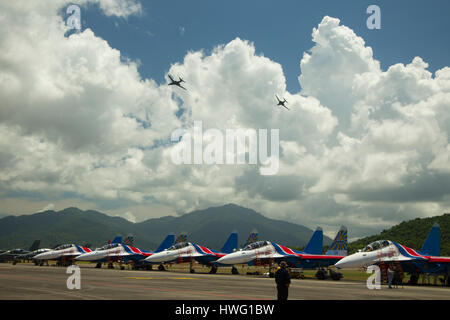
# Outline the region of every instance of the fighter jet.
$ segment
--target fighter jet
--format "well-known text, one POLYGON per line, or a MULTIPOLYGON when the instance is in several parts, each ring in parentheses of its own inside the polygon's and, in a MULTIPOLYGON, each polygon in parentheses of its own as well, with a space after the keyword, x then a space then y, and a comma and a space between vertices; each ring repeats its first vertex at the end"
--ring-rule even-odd
MULTIPOLYGON (((298 251, 269 241, 260 241, 253 243, 238 251, 229 254, 222 257, 216 261, 217 264, 228 265, 244 264, 253 265, 268 265, 277 262, 285 261, 291 267, 307 269, 321 269, 332 265, 344 257, 341 255, 334 255, 333 251, 329 251, 325 254, 322 253, 323 232, 321 228, 317 228, 303 252, 298 251)), ((335 247, 336 242, 345 241, 345 248, 347 240, 347 228, 341 227, 337 234, 335 239, 330 247, 335 247)), ((319 278, 319 275, 315 275, 319 278)))
POLYGON ((194 274, 193 262, 196 261, 204 265, 212 267, 210 273, 217 273, 217 265, 213 264, 213 262, 236 249, 238 244, 237 236, 237 232, 232 232, 226 241, 220 252, 214 251, 206 247, 196 244, 188 242, 180 242, 161 252, 154 254, 144 259, 146 262, 155 263, 190 263, 190 272, 194 274))
MULTIPOLYGON (((120 264, 120 268, 123 269, 122 263, 126 263, 131 262, 133 265, 133 269, 137 269, 141 267, 139 261, 155 253, 139 249, 126 244, 114 242, 107 245, 94 251, 77 256, 75 259, 79 261, 85 261, 96 262, 98 268, 101 267, 101 263, 108 263, 108 268, 113 268, 113 262, 117 262, 120 264)), ((155 252, 159 252, 171 246, 174 242, 175 237, 173 234, 169 234, 158 247, 155 252)))
POLYGON ((1 253, 0 256, 0 261, 13 261, 15 265, 15 263, 20 255, 26 254, 38 249, 40 244, 40 240, 35 240, 29 249, 12 249, 1 253))
POLYGON ((286 99, 285 98, 282 102, 277 95, 275 95, 278 101, 277 107, 278 106, 282 106, 287 109, 289 110, 291 110, 284 105, 287 103, 286 99))
POLYGON ((375 241, 369 244, 363 249, 338 261, 335 265, 338 269, 353 268, 362 268, 371 265, 377 265, 382 269, 386 270, 387 266, 394 265, 403 272, 411 273, 411 283, 417 283, 420 274, 439 274, 443 275, 449 285, 450 283, 450 277, 449 273, 450 267, 450 257, 444 257, 440 256, 440 226, 436 223, 432 228, 421 250, 417 251, 395 242, 388 240, 383 240, 375 241))
POLYGON ((57 247, 46 252, 38 254, 32 258, 33 260, 44 261, 53 260, 57 260, 57 265, 65 265, 69 264, 69 265, 73 262, 74 258, 80 255, 91 251, 91 249, 75 244, 66 244, 57 247))
POLYGON ((182 82, 185 82, 180 76, 178 81, 174 80, 172 76, 169 73, 168 77, 169 77, 171 81, 172 82, 167 85, 171 86, 169 85, 175 85, 185 90, 188 90, 182 86, 181 85, 182 82))
MULTIPOLYGON (((47 252, 51 250, 52 249, 46 248, 41 248, 28 253, 22 254, 16 257, 17 260, 26 260, 28 261, 33 259, 33 257, 41 253, 47 252)), ((42 265, 43 263, 37 260, 34 260, 35 265, 42 265)))

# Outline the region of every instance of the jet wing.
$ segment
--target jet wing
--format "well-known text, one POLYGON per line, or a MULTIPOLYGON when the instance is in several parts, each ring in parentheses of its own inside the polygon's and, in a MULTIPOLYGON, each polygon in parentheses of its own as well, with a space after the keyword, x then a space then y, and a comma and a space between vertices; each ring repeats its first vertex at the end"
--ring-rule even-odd
POLYGON ((299 254, 299 255, 302 259, 317 260, 328 260, 328 259, 332 260, 334 259, 339 260, 343 258, 344 258, 344 256, 326 255, 319 255, 299 254))
POLYGON ((130 256, 131 254, 127 252, 118 252, 120 253, 113 252, 115 253, 111 253, 106 256, 111 257, 123 257, 130 256))
POLYGON ((387 263, 399 261, 407 261, 420 260, 424 260, 422 259, 413 258, 402 256, 398 256, 394 258, 390 257, 385 257, 379 258, 379 261, 382 261, 387 263))
POLYGON ((431 256, 433 257, 428 257, 428 262, 433 263, 450 263, 450 257, 437 257, 431 256))
POLYGON ((174 80, 171 75, 168 75, 168 76, 173 83, 174 81, 174 80))

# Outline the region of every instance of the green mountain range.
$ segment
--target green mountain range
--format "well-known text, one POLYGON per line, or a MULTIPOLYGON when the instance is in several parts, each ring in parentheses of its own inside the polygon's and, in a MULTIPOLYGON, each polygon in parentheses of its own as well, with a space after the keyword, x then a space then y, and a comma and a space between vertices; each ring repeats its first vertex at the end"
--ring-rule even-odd
POLYGON ((406 221, 394 226, 387 230, 383 230, 380 234, 362 238, 349 244, 349 252, 353 253, 360 249, 364 248, 368 243, 378 240, 390 240, 399 243, 417 250, 421 249, 430 230, 433 224, 436 222, 440 225, 441 231, 441 256, 450 256, 450 212, 443 215, 426 218, 417 218, 413 220, 406 221))
MULTIPOLYGON (((133 223, 121 217, 114 217, 92 210, 83 211, 77 208, 69 208, 56 212, 51 210, 34 214, 17 216, 8 216, 0 219, 0 249, 8 249, 18 247, 28 248, 35 239, 41 239, 41 247, 49 247, 57 244, 72 243, 84 244, 89 243, 94 247, 99 247, 118 234, 125 236, 132 234, 135 240, 134 245, 140 248, 148 250, 154 250, 168 233, 178 234, 182 232, 187 233, 188 241, 196 242, 216 250, 220 249, 228 236, 233 230, 238 232, 240 245, 244 243, 252 230, 257 229, 260 240, 268 240, 288 246, 298 247, 305 246, 314 231, 301 225, 268 218, 253 210, 232 204, 222 206, 195 211, 177 217, 171 216, 148 220, 138 223, 133 223)), ((332 241, 324 235, 324 243, 329 245, 332 241)))

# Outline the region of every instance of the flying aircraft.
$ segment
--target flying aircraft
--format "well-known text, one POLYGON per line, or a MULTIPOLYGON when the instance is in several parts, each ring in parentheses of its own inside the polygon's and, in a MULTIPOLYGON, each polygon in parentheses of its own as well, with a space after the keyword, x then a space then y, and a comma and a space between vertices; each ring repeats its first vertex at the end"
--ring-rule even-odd
POLYGON ((13 261, 14 265, 16 263, 19 256, 25 254, 26 254, 38 249, 40 244, 40 240, 35 240, 32 244, 28 250, 19 248, 9 250, 4 252, 0 254, 0 261, 4 262, 9 261, 13 261))
POLYGON ((278 101, 277 107, 278 106, 282 106, 287 109, 290 110, 285 104, 287 103, 286 99, 282 99, 284 100, 282 102, 277 95, 275 95, 278 101))
POLYGON ((163 264, 164 263, 179 263, 190 262, 190 272, 194 273, 193 265, 194 260, 201 264, 212 267, 210 273, 217 273, 217 265, 213 264, 213 262, 229 253, 233 252, 233 250, 237 249, 238 237, 237 232, 232 232, 226 241, 220 252, 214 251, 206 247, 196 244, 188 242, 180 242, 161 252, 154 254, 144 259, 146 262, 163 264))
POLYGON ((180 76, 178 81, 174 80, 172 76, 169 73, 168 77, 169 77, 171 81, 172 82, 167 85, 171 86, 169 85, 175 85, 185 90, 188 90, 182 86, 181 83, 184 82, 185 82, 180 76))
MULTIPOLYGON (((97 250, 80 255, 74 259, 81 261, 97 262, 97 268, 101 268, 101 263, 108 263, 108 268, 113 268, 113 262, 124 263, 132 262, 134 270, 143 266, 138 262, 146 257, 150 256, 154 253, 143 250, 115 241, 115 242, 108 244, 97 250)), ((175 237, 173 234, 169 234, 158 247, 155 252, 159 252, 171 246, 174 242, 175 237)), ((120 269, 123 269, 122 265, 120 269)))
MULTIPOLYGON (((253 265, 268 265, 277 262, 285 261, 291 267, 310 269, 323 268, 332 265, 344 257, 343 255, 335 255, 333 250, 327 251, 326 254, 322 254, 323 246, 323 231, 319 226, 309 241, 303 252, 298 251, 269 241, 260 241, 253 243, 238 251, 226 255, 216 261, 217 264, 228 265, 244 264, 253 265)), ((342 226, 338 232, 333 242, 330 247, 336 247, 346 248, 340 252, 346 255, 347 231, 346 227, 342 226)))
POLYGON ((34 256, 33 259, 41 262, 51 260, 57 260, 57 265, 63 265, 63 266, 72 264, 74 258, 82 254, 93 251, 91 249, 75 244, 65 244, 57 247, 46 252, 40 253, 34 256))
POLYGON ((381 270, 386 270, 388 266, 395 266, 403 272, 411 274, 411 283, 416 284, 420 274, 442 274, 446 278, 447 284, 450 280, 450 257, 440 257, 440 227, 436 222, 431 229, 423 246, 420 252, 395 242, 388 240, 383 240, 375 241, 369 244, 363 249, 338 261, 335 265, 338 269, 353 268, 359 268, 366 267, 370 265, 379 265, 381 270))

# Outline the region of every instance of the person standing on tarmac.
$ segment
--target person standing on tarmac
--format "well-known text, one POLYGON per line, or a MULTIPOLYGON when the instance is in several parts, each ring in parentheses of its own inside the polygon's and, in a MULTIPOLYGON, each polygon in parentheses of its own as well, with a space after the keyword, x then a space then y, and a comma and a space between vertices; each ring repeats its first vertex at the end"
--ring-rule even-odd
POLYGON ((280 262, 280 268, 276 271, 275 276, 275 281, 277 286, 278 296, 278 300, 280 301, 287 300, 288 298, 288 291, 290 283, 290 275, 287 269, 286 270, 287 266, 285 261, 280 262))

